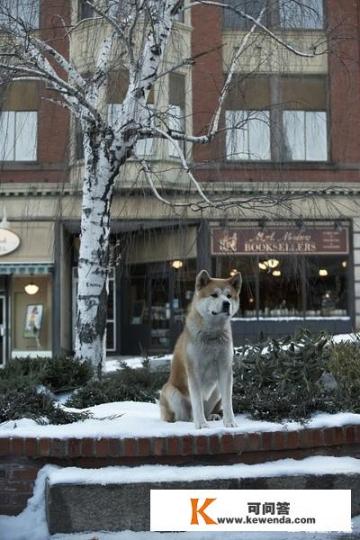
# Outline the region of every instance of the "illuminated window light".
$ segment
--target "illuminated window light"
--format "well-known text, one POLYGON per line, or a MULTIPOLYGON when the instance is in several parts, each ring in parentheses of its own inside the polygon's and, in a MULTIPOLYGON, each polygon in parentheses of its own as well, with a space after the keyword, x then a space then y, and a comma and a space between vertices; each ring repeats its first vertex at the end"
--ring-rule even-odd
POLYGON ((279 260, 275 259, 269 259, 267 262, 268 267, 272 269, 276 268, 279 264, 279 260))

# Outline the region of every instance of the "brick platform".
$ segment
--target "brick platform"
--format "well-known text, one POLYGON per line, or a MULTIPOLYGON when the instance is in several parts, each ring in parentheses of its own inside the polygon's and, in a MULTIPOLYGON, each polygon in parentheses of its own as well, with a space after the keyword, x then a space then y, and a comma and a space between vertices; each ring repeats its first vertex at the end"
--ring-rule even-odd
POLYGON ((75 466, 96 468, 111 465, 137 465, 147 463, 180 464, 204 464, 257 463, 290 457, 298 459, 314 455, 352 456, 360 458, 360 425, 349 425, 342 427, 288 431, 261 432, 242 434, 228 432, 217 435, 205 436, 200 430, 199 435, 143 438, 94 438, 70 439, 20 437, 0 438, 0 514, 16 514, 22 510, 31 494, 38 470, 46 463, 52 463, 64 466, 75 466))

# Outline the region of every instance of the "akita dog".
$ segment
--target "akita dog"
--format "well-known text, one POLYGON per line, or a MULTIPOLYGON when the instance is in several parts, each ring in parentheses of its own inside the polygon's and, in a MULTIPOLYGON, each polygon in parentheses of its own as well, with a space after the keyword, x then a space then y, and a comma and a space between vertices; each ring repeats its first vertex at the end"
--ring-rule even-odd
POLYGON ((193 420, 197 429, 208 427, 207 420, 219 419, 219 413, 222 407, 224 426, 229 427, 236 427, 232 404, 232 391, 233 377, 232 373, 233 347, 231 324, 230 319, 239 309, 239 297, 242 281, 240 272, 227 279, 211 278, 206 270, 202 270, 196 278, 195 293, 186 320, 184 329, 175 346, 169 379, 160 392, 160 400, 161 418, 168 422, 193 420))

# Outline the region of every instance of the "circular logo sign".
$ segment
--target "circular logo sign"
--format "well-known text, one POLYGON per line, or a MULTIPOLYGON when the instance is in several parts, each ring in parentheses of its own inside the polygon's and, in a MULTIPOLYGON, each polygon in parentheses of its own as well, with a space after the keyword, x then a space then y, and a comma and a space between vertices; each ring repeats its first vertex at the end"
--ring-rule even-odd
POLYGON ((8 254, 14 251, 19 247, 20 243, 20 239, 17 234, 7 229, 0 229, 0 257, 8 254))

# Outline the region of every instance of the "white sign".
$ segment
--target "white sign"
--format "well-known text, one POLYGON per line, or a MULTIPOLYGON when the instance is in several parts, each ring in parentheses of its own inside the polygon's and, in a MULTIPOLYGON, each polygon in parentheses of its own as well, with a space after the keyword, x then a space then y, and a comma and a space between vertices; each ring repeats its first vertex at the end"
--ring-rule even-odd
POLYGON ((8 254, 14 251, 19 247, 20 243, 20 239, 18 235, 8 229, 4 229, 0 228, 0 257, 8 254))
POLYGON ((325 532, 332 531, 351 532, 351 490, 205 490, 188 490, 151 490, 150 503, 150 531, 216 531, 291 532, 300 531, 325 532))

